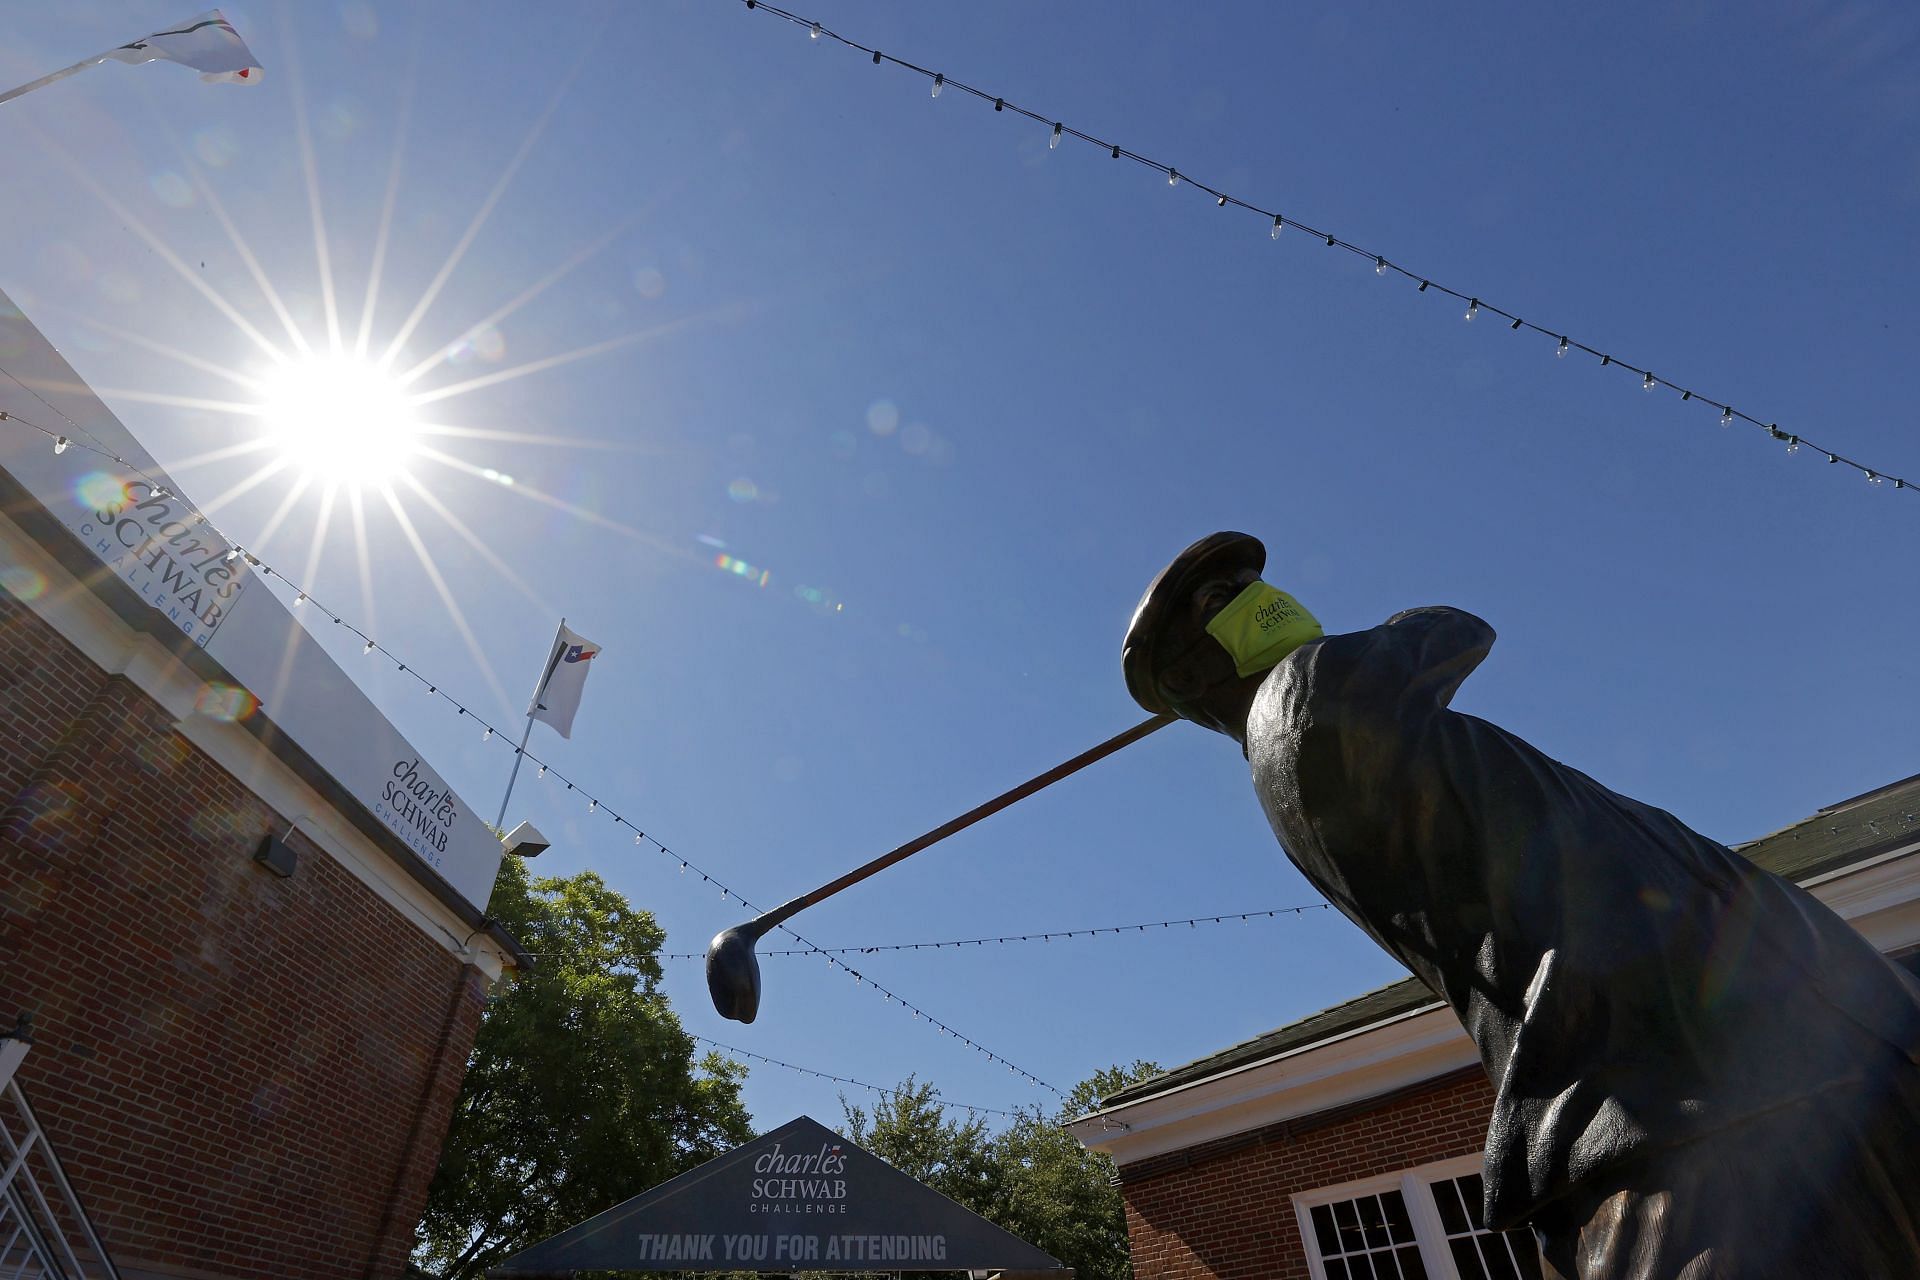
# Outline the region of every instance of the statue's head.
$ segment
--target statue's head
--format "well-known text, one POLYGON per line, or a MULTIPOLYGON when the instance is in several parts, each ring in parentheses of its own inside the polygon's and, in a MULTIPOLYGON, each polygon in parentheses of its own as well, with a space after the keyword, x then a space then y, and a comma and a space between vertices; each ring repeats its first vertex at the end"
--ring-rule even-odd
POLYGON ((1268 671, 1299 646, 1323 634, 1317 620, 1293 598, 1259 579, 1267 557, 1262 542, 1245 533, 1219 532, 1193 543, 1154 578, 1136 609, 1123 646, 1123 670, 1130 695, 1149 712, 1170 712, 1244 742, 1246 716, 1255 692, 1268 671))

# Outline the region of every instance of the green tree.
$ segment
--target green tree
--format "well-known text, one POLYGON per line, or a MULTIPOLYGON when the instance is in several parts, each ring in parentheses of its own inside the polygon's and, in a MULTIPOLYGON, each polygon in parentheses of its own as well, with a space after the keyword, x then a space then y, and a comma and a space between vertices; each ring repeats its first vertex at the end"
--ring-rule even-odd
POLYGON ((533 969, 513 974, 493 995, 482 1021, 419 1231, 415 1257, 442 1280, 469 1280, 503 1257, 750 1139, 750 1120, 738 1097, 746 1068, 714 1053, 700 1056, 659 989, 662 929, 592 872, 531 881, 520 859, 507 858, 494 888, 488 911, 536 958, 533 969))
POLYGON ((1036 1107, 1022 1111, 995 1133, 976 1115, 962 1119, 941 1102, 936 1089, 911 1077, 869 1112, 842 1099, 846 1135, 858 1145, 1073 1267, 1083 1280, 1128 1280, 1131 1270, 1123 1207, 1110 1158, 1084 1149, 1061 1125, 1096 1108, 1101 1097, 1159 1072, 1154 1064, 1139 1062, 1105 1069, 1077 1085, 1054 1114, 1036 1107))

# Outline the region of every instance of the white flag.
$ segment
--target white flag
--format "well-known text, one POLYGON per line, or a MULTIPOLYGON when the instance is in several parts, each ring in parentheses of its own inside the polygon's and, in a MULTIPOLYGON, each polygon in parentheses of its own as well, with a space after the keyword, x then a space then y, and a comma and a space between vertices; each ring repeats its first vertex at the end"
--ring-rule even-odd
POLYGON ((103 56, 133 65, 159 59, 182 64, 202 73, 202 80, 210 82, 258 83, 263 70, 229 21, 216 9, 111 51, 103 56))
POLYGON ((581 700, 590 664, 600 654, 600 647, 569 630, 563 622, 560 626, 545 669, 529 708, 529 715, 554 727, 563 738, 570 738, 571 726, 581 700))

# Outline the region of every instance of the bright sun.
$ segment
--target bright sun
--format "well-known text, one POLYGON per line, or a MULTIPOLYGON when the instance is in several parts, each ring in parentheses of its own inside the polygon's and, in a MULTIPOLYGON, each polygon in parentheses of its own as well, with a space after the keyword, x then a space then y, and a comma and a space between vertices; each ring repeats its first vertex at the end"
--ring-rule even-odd
POLYGON ((416 427, 409 398, 395 378, 371 360, 338 353, 332 356, 313 355, 284 364, 261 379, 261 408, 269 436, 284 457, 314 479, 329 483, 378 484, 403 474, 416 447, 416 427))

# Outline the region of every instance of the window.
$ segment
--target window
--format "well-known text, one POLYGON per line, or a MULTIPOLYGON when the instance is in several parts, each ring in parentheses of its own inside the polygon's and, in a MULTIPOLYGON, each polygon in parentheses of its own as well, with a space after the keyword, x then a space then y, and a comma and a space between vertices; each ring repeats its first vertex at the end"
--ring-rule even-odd
POLYGON ((1530 1231, 1489 1232, 1481 1223, 1482 1182, 1478 1157, 1468 1157, 1295 1196, 1294 1205, 1314 1280, 1541 1280, 1541 1267, 1530 1231))
POLYGON ((1310 1212, 1314 1237, 1327 1280, 1373 1280, 1383 1276, 1393 1280, 1428 1280, 1407 1210, 1403 1191, 1395 1187, 1378 1193, 1314 1206, 1310 1212))

